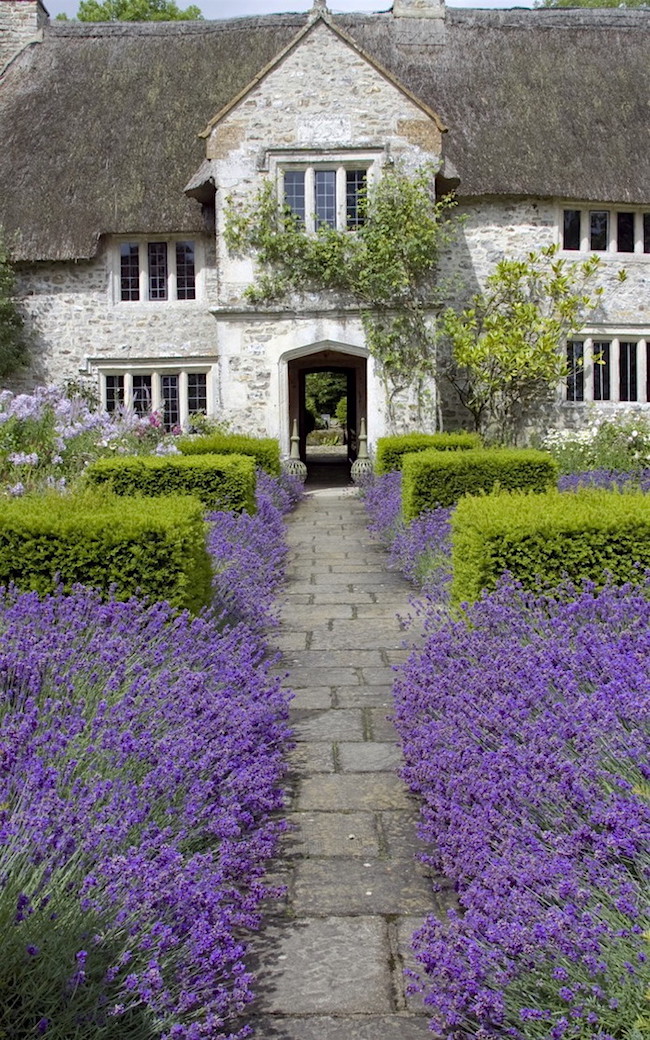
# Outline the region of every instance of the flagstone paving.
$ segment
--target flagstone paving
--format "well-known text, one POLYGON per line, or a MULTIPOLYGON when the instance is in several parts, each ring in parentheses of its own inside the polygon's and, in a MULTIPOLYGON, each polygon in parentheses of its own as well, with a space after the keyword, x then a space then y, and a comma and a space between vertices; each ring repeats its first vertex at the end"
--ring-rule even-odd
POLYGON ((364 507, 353 488, 310 493, 289 520, 290 555, 279 640, 288 685, 295 693, 291 715, 297 742, 292 758, 289 819, 292 826, 275 878, 286 887, 286 897, 276 906, 261 937, 256 958, 260 995, 250 1022, 260 1040, 432 1040, 420 998, 408 995, 404 973, 411 934, 427 912, 444 913, 449 901, 417 859, 416 805, 396 772, 401 760, 395 730, 389 719, 395 663, 403 659, 405 631, 399 618, 408 615, 411 589, 399 575, 387 569, 385 553, 367 532, 364 507))

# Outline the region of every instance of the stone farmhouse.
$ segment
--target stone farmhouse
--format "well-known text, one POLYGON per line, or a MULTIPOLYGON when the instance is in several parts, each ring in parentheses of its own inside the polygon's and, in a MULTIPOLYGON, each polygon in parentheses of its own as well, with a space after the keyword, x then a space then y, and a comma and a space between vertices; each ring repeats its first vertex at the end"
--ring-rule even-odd
MULTIPOLYGON (((21 291, 35 343, 31 384, 88 376, 96 380, 105 407, 159 408, 167 425, 186 424, 192 412, 205 411, 249 432, 278 436, 286 453, 294 417, 304 426, 305 373, 325 369, 347 374, 350 432, 367 416, 370 443, 387 431, 386 402, 355 308, 316 293, 285 306, 254 308, 242 296, 254 273, 251 261, 230 256, 223 241, 224 201, 230 194, 243 198, 269 179, 309 227, 318 221, 355 231, 359 195, 388 162, 437 165, 436 192, 455 190, 464 221, 440 268, 458 301, 477 289, 498 259, 557 243, 563 256, 580 260, 595 250, 602 256, 604 293, 597 315, 567 346, 570 359, 583 362, 558 393, 555 422, 581 423, 593 402, 605 409, 650 403, 650 11, 576 9, 446 10, 441 0, 396 0, 388 13, 335 16, 318 0, 310 14, 285 14, 214 21, 92 24, 51 21, 39 0, 0 0, 0 222, 17 264, 21 291), (616 280, 622 266, 629 276, 621 289, 616 280)), ((450 402, 438 402, 446 427, 460 420, 450 402)))

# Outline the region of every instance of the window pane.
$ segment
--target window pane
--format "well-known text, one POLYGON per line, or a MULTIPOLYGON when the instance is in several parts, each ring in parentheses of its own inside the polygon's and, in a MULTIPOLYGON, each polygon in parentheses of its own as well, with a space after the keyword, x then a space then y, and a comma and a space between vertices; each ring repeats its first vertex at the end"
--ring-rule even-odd
POLYGON ((176 268, 177 300, 192 300, 196 298, 195 270, 195 256, 193 242, 176 242, 176 268))
POLYGON ((167 254, 167 244, 163 242, 148 243, 148 258, 149 300, 167 300, 167 279, 168 275, 167 254))
POLYGON ((610 400, 610 343, 605 341, 593 342, 594 362, 594 401, 605 401, 610 400))
POLYGON ((621 342, 619 346, 619 401, 637 401, 637 342, 621 342))
POLYGON ((305 175, 304 171, 286 171, 284 174, 284 199, 286 204, 300 221, 304 223, 305 217, 305 175))
POLYGON ((139 284, 139 247, 137 243, 123 243, 120 248, 120 266, 121 300, 132 301, 140 299, 139 284))
POLYGON ((350 230, 360 227, 365 221, 366 179, 366 170, 346 170, 346 228, 350 230))
POLYGON ((179 400, 179 379, 178 375, 162 375, 161 380, 162 412, 163 424, 165 430, 169 431, 178 426, 180 421, 179 400))
POLYGON ((643 213, 643 233, 644 253, 650 253, 650 213, 643 213))
POLYGON ((145 415, 151 412, 152 398, 152 375, 133 375, 132 379, 133 395, 133 409, 139 415, 145 415))
POLYGON ((188 410, 189 414, 195 414, 199 413, 206 414, 207 410, 207 378, 205 373, 188 373, 188 410))
POLYGON ((566 250, 579 250, 581 243, 581 210, 564 210, 563 233, 563 248, 566 250))
POLYGON ((634 213, 630 212, 619 212, 617 215, 617 248, 619 252, 634 252, 635 241, 634 228, 634 213))
POLYGON ((603 251, 608 249, 609 241, 609 211, 590 211, 590 248, 595 251, 603 251))
POLYGON ((316 170, 315 175, 315 206, 316 228, 323 225, 336 228, 336 170, 316 170))
POLYGON ((582 341, 567 341, 567 365, 568 369, 567 380, 567 401, 584 401, 584 345, 582 341))
POLYGON ((106 394, 106 410, 110 413, 114 412, 124 405, 124 377, 120 375, 107 375, 105 378, 106 394))

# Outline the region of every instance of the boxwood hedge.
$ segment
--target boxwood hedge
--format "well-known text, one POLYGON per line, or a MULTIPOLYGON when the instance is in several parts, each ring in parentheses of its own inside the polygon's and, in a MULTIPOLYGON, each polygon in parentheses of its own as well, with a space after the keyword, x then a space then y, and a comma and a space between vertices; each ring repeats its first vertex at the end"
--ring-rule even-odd
POLYGON ((466 450, 480 448, 481 442, 479 435, 475 433, 439 433, 435 434, 415 433, 403 435, 382 437, 377 440, 375 468, 377 474, 382 474, 402 468, 402 459, 405 454, 433 449, 442 451, 457 450, 466 450))
POLYGON ((202 501, 206 509, 255 512, 255 461, 250 456, 228 455, 201 455, 193 456, 171 455, 167 456, 128 456, 97 460, 86 471, 88 482, 93 485, 107 484, 114 493, 127 496, 138 495, 154 496, 174 494, 192 494, 202 501))
POLYGON ((459 502, 452 518, 452 556, 453 570, 452 599, 455 603, 476 601, 482 589, 491 590, 504 572, 509 571, 528 589, 545 591, 556 589, 566 578, 579 583, 587 579, 601 586, 608 576, 617 584, 638 580, 650 566, 650 496, 637 492, 628 493, 597 489, 584 489, 575 493, 552 491, 540 495, 502 494, 466 498, 459 502))
POLYGON ((550 455, 540 451, 517 449, 472 449, 460 451, 447 451, 431 450, 404 456, 402 466, 402 501, 404 520, 409 521, 428 509, 452 506, 467 494, 489 493, 496 489, 542 492, 556 484, 558 472, 556 464, 550 455))
POLYGON ((272 438, 259 438, 238 434, 221 434, 217 433, 193 437, 188 436, 179 438, 175 443, 182 453, 187 455, 210 454, 226 455, 233 454, 252 456, 255 460, 256 466, 264 470, 271 475, 278 476, 281 471, 280 451, 279 442, 272 438))

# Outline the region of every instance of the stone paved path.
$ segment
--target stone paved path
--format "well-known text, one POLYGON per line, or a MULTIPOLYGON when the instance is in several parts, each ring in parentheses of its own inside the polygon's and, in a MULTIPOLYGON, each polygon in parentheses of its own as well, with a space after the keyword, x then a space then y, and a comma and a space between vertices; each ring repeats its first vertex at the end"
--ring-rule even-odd
POLYGON ((419 999, 406 995, 403 971, 411 934, 425 912, 442 908, 442 899, 413 855, 417 849, 415 805, 395 771, 400 759, 394 727, 385 717, 391 709, 392 665, 404 659, 404 634, 396 614, 407 614, 410 588, 399 575, 386 569, 386 554, 367 534, 365 509, 352 488, 310 494, 290 519, 289 536, 291 551, 279 643, 289 675, 287 683, 295 692, 292 716, 298 743, 293 756, 290 821, 295 828, 285 843, 285 855, 276 878, 287 885, 287 898, 271 916, 259 949, 260 996, 252 1022, 257 1040, 432 1040, 419 999))

